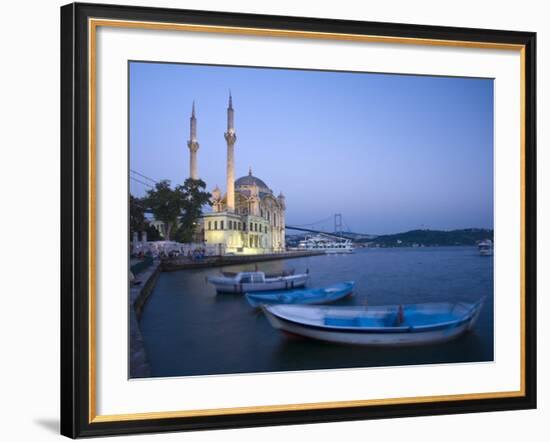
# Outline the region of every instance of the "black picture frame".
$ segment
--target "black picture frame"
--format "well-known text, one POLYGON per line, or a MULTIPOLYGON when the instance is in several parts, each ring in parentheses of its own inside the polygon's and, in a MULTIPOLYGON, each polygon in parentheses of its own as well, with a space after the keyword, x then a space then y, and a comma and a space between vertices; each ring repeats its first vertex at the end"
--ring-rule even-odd
POLYGON ((536 408, 536 33, 524 32, 338 20, 157 8, 72 3, 61 8, 61 434, 72 438, 81 437, 139 433, 229 428, 432 415, 536 408), (524 52, 524 269, 522 284, 524 292, 524 395, 519 396, 349 407, 263 412, 191 417, 156 417, 134 420, 94 421, 92 413, 90 366, 90 252, 88 232, 90 224, 89 143, 89 29, 88 22, 90 18, 239 27, 244 28, 289 30, 322 33, 348 34, 479 43, 521 45, 524 52))

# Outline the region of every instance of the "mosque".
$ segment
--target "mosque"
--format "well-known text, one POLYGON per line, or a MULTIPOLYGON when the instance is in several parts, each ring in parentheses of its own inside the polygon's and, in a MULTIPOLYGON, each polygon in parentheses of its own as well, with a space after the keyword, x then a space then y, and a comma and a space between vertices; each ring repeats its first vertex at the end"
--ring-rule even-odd
MULTIPOLYGON (((234 150, 237 138, 234 126, 234 111, 230 93, 227 111, 227 130, 224 134, 227 148, 226 177, 226 190, 225 195, 217 185, 211 192, 213 212, 204 213, 200 221, 200 227, 203 232, 206 244, 219 246, 221 254, 260 254, 281 252, 285 250, 285 198, 281 192, 277 197, 264 181, 253 175, 251 167, 247 175, 235 180, 234 165, 234 150)), ((187 144, 190 152, 190 178, 198 179, 197 155, 199 148, 197 137, 197 122, 194 103, 190 120, 190 138, 187 144)))

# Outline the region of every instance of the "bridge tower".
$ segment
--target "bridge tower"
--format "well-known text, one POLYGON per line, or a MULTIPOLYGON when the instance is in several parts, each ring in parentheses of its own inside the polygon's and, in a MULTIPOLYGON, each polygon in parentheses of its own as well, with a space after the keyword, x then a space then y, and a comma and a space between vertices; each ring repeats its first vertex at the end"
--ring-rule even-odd
POLYGON ((334 230, 335 234, 341 235, 343 230, 342 214, 340 213, 338 213, 334 215, 334 230))

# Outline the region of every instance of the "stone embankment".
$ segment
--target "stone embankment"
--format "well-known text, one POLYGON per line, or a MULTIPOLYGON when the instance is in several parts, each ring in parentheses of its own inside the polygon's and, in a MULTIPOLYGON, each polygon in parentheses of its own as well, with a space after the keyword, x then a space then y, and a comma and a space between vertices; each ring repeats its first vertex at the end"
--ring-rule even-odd
POLYGON ((139 321, 143 308, 155 285, 160 273, 160 261, 155 261, 149 268, 135 276, 135 279, 130 284, 129 309, 129 320, 130 346, 129 355, 130 377, 135 378, 148 377, 152 374, 147 358, 139 325, 139 321))
POLYGON ((231 255, 208 257, 198 260, 194 260, 185 257, 169 258, 162 259, 161 268, 162 271, 170 271, 226 266, 240 264, 253 264, 259 262, 296 258, 320 255, 325 253, 322 251, 290 251, 288 252, 258 255, 231 255))

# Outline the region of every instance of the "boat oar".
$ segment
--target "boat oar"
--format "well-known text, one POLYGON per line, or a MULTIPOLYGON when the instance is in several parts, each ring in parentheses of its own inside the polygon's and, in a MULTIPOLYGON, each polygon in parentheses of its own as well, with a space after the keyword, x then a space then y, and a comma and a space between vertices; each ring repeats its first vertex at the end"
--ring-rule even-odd
POLYGON ((403 305, 401 304, 399 304, 398 310, 397 321, 397 325, 400 326, 404 321, 404 312, 403 305))

